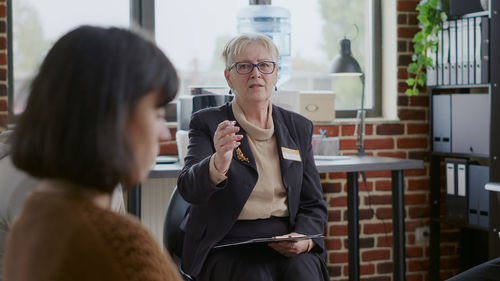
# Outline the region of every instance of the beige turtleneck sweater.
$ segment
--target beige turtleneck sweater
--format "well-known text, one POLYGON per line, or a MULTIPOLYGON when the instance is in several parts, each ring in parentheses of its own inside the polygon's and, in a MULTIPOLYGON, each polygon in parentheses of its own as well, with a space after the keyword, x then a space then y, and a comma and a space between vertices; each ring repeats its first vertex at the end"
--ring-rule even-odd
MULTIPOLYGON (((238 219, 243 220, 264 219, 273 216, 287 216, 288 212, 286 191, 283 185, 282 181, 278 151, 274 131, 274 125, 272 117, 272 106, 269 102, 268 113, 268 121, 266 129, 260 128, 248 122, 241 107, 235 102, 232 102, 232 109, 236 120, 239 124, 246 132, 250 148, 255 159, 257 169, 259 176, 256 184, 241 212, 238 219)), ((226 176, 220 173, 215 169, 213 156, 210 161, 210 178, 212 182, 216 184, 221 182, 226 179, 226 176)))

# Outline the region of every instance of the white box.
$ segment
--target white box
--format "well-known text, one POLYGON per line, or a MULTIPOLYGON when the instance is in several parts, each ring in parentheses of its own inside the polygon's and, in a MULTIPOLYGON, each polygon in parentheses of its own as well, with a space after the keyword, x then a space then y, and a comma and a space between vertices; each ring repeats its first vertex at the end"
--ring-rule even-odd
POLYGON ((299 113, 300 109, 300 104, 299 106, 300 98, 299 100, 300 92, 298 91, 292 91, 280 90, 272 93, 270 100, 271 100, 272 104, 279 106, 287 110, 299 113))
POLYGON ((329 91, 301 91, 299 97, 299 104, 300 106, 299 113, 314 122, 333 122, 335 119, 335 100, 336 96, 333 92, 329 91))

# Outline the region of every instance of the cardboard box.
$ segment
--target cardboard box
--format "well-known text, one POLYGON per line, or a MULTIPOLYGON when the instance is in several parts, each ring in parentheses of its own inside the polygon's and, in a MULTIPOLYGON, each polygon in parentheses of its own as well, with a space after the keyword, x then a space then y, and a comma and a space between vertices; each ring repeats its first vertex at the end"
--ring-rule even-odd
POLYGON ((299 113, 314 122, 333 122, 335 119, 335 100, 336 96, 333 92, 329 91, 301 91, 299 97, 299 104, 300 106, 299 113))

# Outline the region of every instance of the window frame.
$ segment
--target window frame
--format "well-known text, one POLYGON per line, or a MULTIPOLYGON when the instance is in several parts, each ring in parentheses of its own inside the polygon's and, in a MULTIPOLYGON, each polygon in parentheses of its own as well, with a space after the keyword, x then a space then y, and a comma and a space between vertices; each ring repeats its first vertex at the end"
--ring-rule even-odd
MULTIPOLYGON (((366 85, 365 90, 370 88, 373 95, 373 108, 366 110, 366 117, 382 117, 382 111, 382 39, 382 9, 381 0, 371 0, 373 12, 373 19, 371 27, 373 42, 373 46, 371 55, 373 59, 370 71, 372 74, 372 79, 373 83, 370 85, 366 85)), ((12 0, 6 0, 7 11, 7 46, 8 50, 7 55, 7 61, 8 105, 8 125, 14 125, 20 116, 13 113, 14 98, 14 89, 13 85, 14 75, 13 57, 12 4, 12 0)), ((130 0, 130 27, 137 26, 147 31, 152 38, 155 38, 155 0, 130 0)), ((355 118, 357 114, 358 109, 341 110, 343 109, 336 109, 336 118, 355 118)))

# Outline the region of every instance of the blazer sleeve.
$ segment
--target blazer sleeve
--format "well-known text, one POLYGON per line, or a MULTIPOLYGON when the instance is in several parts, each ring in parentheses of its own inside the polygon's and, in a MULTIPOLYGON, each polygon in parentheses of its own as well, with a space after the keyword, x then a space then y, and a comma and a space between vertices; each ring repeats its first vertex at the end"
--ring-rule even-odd
MULTIPOLYGON (((298 131, 301 147, 303 163, 303 173, 299 204, 295 224, 295 231, 299 233, 308 234, 314 234, 323 233, 327 222, 327 209, 323 194, 319 176, 314 160, 311 143, 313 131, 313 127, 311 122, 307 119, 307 125, 298 131)), ((318 244, 319 241, 314 241, 318 244)))
POLYGON ((209 178, 209 166, 210 158, 215 151, 213 141, 213 134, 218 124, 223 121, 213 117, 217 114, 208 115, 203 113, 216 113, 203 111, 201 114, 195 113, 191 119, 189 133, 189 143, 185 160, 185 164, 178 178, 177 185, 179 192, 186 201, 192 204, 202 204, 208 201, 212 194, 225 187, 226 181, 221 183, 216 186, 212 184, 209 178))

